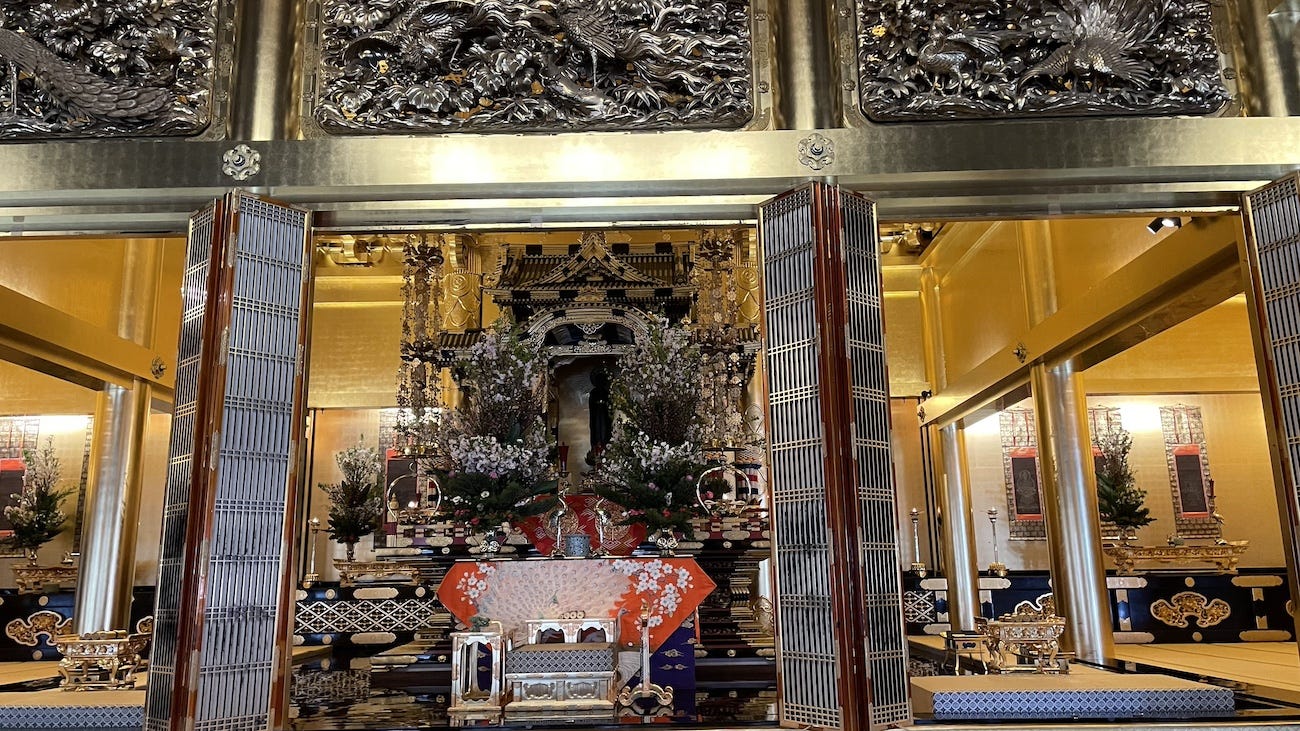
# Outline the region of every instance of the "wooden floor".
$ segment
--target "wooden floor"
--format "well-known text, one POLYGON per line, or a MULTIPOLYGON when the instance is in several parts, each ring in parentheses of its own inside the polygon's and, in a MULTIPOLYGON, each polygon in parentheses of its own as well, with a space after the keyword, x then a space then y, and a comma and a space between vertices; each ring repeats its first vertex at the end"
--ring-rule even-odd
POLYGON ((1300 655, 1295 642, 1246 642, 1242 643, 1144 644, 1117 644, 1115 652, 1118 659, 1290 691, 1300 692, 1300 655))

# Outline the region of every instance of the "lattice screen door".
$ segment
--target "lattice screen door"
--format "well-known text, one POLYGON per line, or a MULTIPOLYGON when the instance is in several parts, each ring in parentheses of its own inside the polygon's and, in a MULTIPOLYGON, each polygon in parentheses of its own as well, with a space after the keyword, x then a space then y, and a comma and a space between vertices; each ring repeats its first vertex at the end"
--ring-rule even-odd
MULTIPOLYGON (((1300 488, 1297 478, 1300 473, 1300 174, 1293 174, 1245 196, 1243 211, 1247 232, 1242 255, 1263 399, 1283 529, 1291 597, 1300 597, 1300 488)), ((1293 601, 1293 618, 1300 627, 1300 601, 1293 601)))
POLYGON ((232 192, 191 219, 182 294, 183 310, 160 553, 155 631, 145 712, 145 731, 254 731, 284 728, 293 601, 292 522, 304 422, 305 360, 310 303, 309 213, 244 193, 232 192))
POLYGON ((874 204, 862 196, 820 183, 810 183, 759 206, 765 285, 764 307, 772 488, 780 716, 782 725, 861 731, 911 723, 895 510, 878 239, 874 204))

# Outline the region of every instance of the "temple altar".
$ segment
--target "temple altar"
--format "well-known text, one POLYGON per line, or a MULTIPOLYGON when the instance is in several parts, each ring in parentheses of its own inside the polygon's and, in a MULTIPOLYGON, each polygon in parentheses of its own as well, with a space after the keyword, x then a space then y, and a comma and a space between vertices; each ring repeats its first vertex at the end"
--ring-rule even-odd
POLYGON ((544 559, 513 561, 458 562, 449 569, 438 590, 438 599, 461 623, 471 627, 477 619, 502 623, 504 637, 518 639, 530 620, 558 618, 569 612, 583 612, 589 617, 618 617, 618 645, 626 647, 638 644, 639 632, 638 622, 643 608, 648 611, 650 651, 657 650, 717 586, 692 558, 629 557, 601 559, 544 559))

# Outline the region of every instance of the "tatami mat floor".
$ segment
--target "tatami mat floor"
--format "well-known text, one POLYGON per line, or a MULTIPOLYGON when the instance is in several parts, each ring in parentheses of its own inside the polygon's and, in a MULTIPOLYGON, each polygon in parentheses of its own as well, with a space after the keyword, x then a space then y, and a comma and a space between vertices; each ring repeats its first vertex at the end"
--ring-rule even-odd
POLYGON ((1118 659, 1268 687, 1300 692, 1300 653, 1295 642, 1251 642, 1247 643, 1138 644, 1117 644, 1115 653, 1118 659))

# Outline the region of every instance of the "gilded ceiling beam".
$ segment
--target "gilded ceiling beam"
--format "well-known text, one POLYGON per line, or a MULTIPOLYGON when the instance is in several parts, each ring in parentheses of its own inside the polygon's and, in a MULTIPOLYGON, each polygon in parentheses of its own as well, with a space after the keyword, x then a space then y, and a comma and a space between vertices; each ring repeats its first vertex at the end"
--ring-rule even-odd
POLYGON ((542 224, 555 220, 638 220, 638 212, 661 220, 691 218, 702 210, 717 218, 751 216, 755 203, 812 176, 828 176, 879 199, 885 218, 999 217, 1155 208, 1176 209, 1237 206, 1237 194, 1300 166, 1300 118, 1167 118, 1163 119, 1090 119, 883 125, 822 131, 821 156, 801 162, 800 146, 811 134, 805 131, 687 132, 624 134, 565 134, 543 137, 505 135, 320 139, 248 143, 248 155, 230 157, 232 142, 114 141, 4 145, 0 152, 0 230, 102 230, 106 227, 182 228, 184 214, 233 185, 253 187, 319 211, 322 225, 422 222, 429 225, 487 222, 542 224))
POLYGON ((1142 254, 1091 289, 1088 296, 1066 304, 1020 335, 1014 348, 1006 347, 954 380, 923 404, 922 424, 944 425, 980 413, 998 398, 1027 384, 1032 365, 1074 359, 1081 370, 1220 302, 1242 290, 1237 251, 1238 241, 1243 235, 1240 218, 1231 216, 1203 219, 1195 219, 1142 254))
POLYGON ((0 287, 0 358, 96 391, 108 383, 128 387, 136 377, 168 391, 174 386, 174 358, 156 352, 6 287, 0 287))

